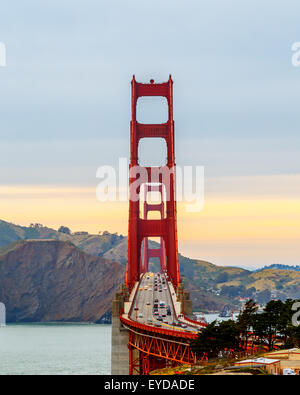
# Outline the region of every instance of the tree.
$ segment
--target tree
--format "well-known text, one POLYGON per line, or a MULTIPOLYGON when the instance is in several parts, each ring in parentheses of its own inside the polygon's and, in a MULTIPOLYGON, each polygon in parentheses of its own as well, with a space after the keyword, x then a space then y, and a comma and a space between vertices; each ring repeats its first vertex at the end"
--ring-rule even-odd
POLYGON ((192 344, 192 348, 194 352, 199 355, 207 354, 208 358, 214 358, 218 357, 220 353, 224 353, 224 351, 232 350, 239 350, 239 331, 236 323, 232 320, 229 320, 218 323, 215 321, 210 324, 200 332, 199 331, 198 337, 192 344))
POLYGON ((292 316, 293 314, 292 307, 295 302, 295 301, 291 299, 287 299, 283 305, 281 311, 278 323, 278 329, 280 333, 280 334, 284 336, 284 343, 287 347, 287 341, 288 337, 291 337, 293 331, 292 316))
POLYGON ((58 229, 58 232, 70 235, 71 233, 71 231, 68 227, 62 226, 58 229))
POLYGON ((262 344, 264 338, 265 338, 267 330, 267 326, 263 314, 257 314, 254 316, 253 323, 253 332, 256 337, 257 338, 258 338, 260 344, 262 344))
POLYGON ((252 299, 248 301, 245 304, 243 311, 239 315, 237 324, 240 332, 244 341, 244 350, 246 350, 248 345, 248 341, 249 333, 253 328, 254 322, 254 320, 258 307, 257 305, 252 299))
POLYGON ((228 320, 226 321, 222 321, 218 326, 218 335, 220 338, 220 347, 221 351, 226 350, 239 350, 240 336, 239 330, 237 324, 237 323, 232 320, 228 320))
POLYGON ((278 301, 272 300, 267 303, 267 304, 264 309, 264 312, 261 314, 265 324, 265 329, 268 340, 269 351, 273 350, 274 341, 281 327, 280 323, 280 319, 282 312, 283 306, 283 302, 279 300, 278 301))

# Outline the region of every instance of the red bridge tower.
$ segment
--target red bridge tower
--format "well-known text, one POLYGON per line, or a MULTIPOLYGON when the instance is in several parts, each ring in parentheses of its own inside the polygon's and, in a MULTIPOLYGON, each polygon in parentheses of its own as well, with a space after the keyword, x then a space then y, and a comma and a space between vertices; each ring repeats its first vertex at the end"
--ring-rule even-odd
POLYGON ((166 271, 175 288, 179 283, 178 249, 177 234, 177 216, 175 192, 175 180, 176 176, 175 169, 174 131, 173 108, 173 82, 170 75, 168 82, 162 83, 155 83, 152 79, 149 84, 138 83, 133 76, 132 83, 132 110, 131 133, 130 188, 129 215, 128 247, 126 283, 130 290, 140 278, 140 274, 147 271, 150 259, 155 257, 160 259, 161 271, 166 271), (161 124, 140 124, 136 118, 137 102, 139 98, 144 96, 157 96, 166 97, 168 104, 168 122, 161 124), (150 167, 142 168, 139 164, 139 141, 144 138, 161 138, 165 140, 167 147, 167 165, 161 168, 150 167), (154 191, 159 192, 161 197, 161 204, 147 204, 147 194, 154 191), (160 249, 150 249, 148 238, 155 237, 160 238, 160 249), (142 185, 144 189, 144 215, 142 218, 140 207, 142 185), (148 214, 152 211, 160 212, 160 220, 148 219, 148 214), (140 175, 146 173, 146 179, 140 175), (143 260, 142 257, 142 242, 143 244, 143 260))

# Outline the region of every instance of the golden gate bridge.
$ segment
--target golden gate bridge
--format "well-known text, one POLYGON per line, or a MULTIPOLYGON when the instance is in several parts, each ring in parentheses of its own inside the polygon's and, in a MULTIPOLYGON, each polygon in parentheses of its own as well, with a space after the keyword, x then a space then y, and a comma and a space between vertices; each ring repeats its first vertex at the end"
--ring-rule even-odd
POLYGON ((173 82, 170 75, 168 82, 156 83, 152 80, 148 83, 141 83, 132 78, 132 112, 130 145, 131 155, 129 170, 129 184, 130 188, 128 244, 126 278, 113 302, 112 335, 112 374, 133 374, 146 375, 155 369, 195 363, 196 357, 191 348, 191 343, 205 324, 192 320, 187 316, 192 314, 192 306, 188 293, 184 288, 179 272, 177 228, 175 148, 174 139, 173 99, 173 82), (166 98, 168 105, 168 121, 161 124, 145 124, 137 122, 137 105, 138 99, 145 96, 166 98), (160 138, 165 141, 167 148, 167 162, 165 167, 140 167, 139 148, 140 139, 160 138), (149 272, 149 264, 152 257, 160 261, 160 271, 155 273, 149 272), (153 192, 159 193, 159 203, 149 201, 149 196, 153 192), (158 248, 151 248, 150 238, 159 238, 158 248), (160 219, 149 219, 149 213, 157 212, 160 219))

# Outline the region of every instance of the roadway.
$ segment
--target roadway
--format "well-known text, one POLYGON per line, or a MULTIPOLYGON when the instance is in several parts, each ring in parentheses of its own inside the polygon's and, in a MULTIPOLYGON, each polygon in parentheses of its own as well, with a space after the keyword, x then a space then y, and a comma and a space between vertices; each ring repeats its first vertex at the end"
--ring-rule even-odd
POLYGON ((146 273, 142 277, 131 312, 130 319, 143 324, 158 327, 169 329, 182 332, 186 332, 197 333, 197 329, 195 326, 191 326, 182 316, 177 316, 175 311, 166 276, 165 274, 157 273, 146 273))

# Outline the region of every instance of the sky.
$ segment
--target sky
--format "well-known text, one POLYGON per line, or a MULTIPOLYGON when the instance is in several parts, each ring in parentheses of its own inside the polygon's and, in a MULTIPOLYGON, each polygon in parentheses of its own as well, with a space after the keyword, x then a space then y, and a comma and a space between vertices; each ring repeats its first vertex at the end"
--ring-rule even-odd
MULTIPOLYGON (((127 202, 101 203, 96 199, 97 167, 107 165, 117 166, 119 157, 129 157, 130 83, 133 73, 138 81, 146 82, 153 78, 158 82, 166 81, 171 73, 174 81, 174 110, 176 141, 176 161, 178 165, 205 166, 205 204, 202 211, 195 214, 187 213, 183 203, 178 204, 179 250, 187 256, 207 260, 216 264, 254 268, 275 263, 299 265, 300 185, 299 89, 300 85, 300 67, 292 66, 292 43, 300 41, 299 1, 177 0, 43 0, 0 2, 0 41, 6 45, 7 67, 0 67, 0 219, 24 225, 36 222, 57 228, 63 224, 74 230, 127 232, 128 206, 127 202)), ((161 121, 166 107, 154 101, 140 103, 139 112, 142 122, 161 121)))

